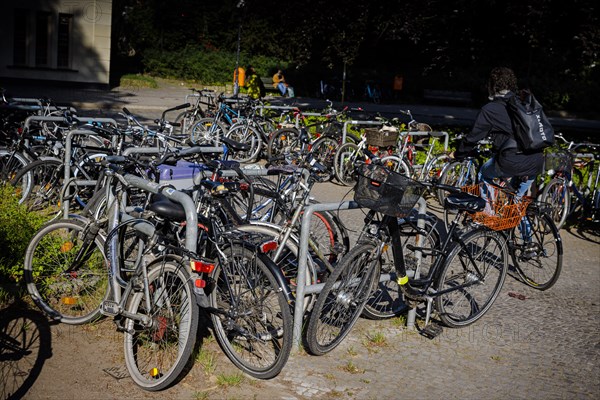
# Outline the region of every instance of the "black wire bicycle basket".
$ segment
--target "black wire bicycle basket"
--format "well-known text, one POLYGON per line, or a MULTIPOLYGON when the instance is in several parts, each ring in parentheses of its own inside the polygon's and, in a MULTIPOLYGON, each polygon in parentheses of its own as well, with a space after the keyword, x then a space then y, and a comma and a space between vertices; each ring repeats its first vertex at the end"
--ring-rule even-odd
POLYGON ((400 217, 406 216, 413 208, 426 189, 425 186, 418 182, 405 176, 390 170, 380 165, 370 164, 361 164, 356 170, 358 179, 355 188, 354 201, 358 203, 361 207, 368 208, 382 213, 389 216, 400 217))
POLYGON ((545 154, 545 160, 544 169, 546 172, 552 170, 556 172, 561 172, 570 170, 572 167, 573 159, 571 153, 563 149, 559 149, 554 151, 550 151, 545 154))

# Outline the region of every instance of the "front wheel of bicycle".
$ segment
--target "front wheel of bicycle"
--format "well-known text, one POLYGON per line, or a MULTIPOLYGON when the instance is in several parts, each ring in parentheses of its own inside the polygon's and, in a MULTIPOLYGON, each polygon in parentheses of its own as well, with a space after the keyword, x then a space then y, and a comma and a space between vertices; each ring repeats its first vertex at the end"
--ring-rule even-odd
POLYGON ((100 316, 100 304, 109 296, 109 287, 108 262, 104 255, 104 239, 97 233, 93 233, 94 225, 86 225, 75 220, 56 220, 41 228, 30 241, 25 253, 24 264, 24 277, 28 292, 38 307, 52 318, 66 324, 85 324, 100 316))
POLYGON ((328 278, 322 291, 320 292, 310 317, 306 334, 306 342, 308 351, 315 355, 322 355, 331 351, 340 344, 352 329, 372 294, 377 288, 381 259, 378 254, 376 243, 366 242, 352 249, 336 267, 328 278))
POLYGON ((261 135, 256 128, 245 123, 235 124, 231 126, 225 136, 228 138, 240 143, 247 144, 251 147, 246 151, 237 151, 232 153, 232 159, 242 163, 248 163, 256 161, 260 155, 263 145, 261 135))
POLYGON ((154 391, 165 389, 178 379, 190 359, 196 340, 199 315, 188 267, 184 263, 173 260, 161 259, 148 268, 148 287, 143 290, 132 289, 129 298, 127 311, 140 317, 140 320, 127 319, 125 323, 124 350, 126 365, 133 381, 145 390, 154 391))
POLYGON ((549 215, 541 214, 535 208, 525 216, 518 227, 513 230, 514 243, 511 253, 517 272, 525 284, 539 290, 547 290, 555 284, 561 274, 563 249, 561 239, 557 228, 549 215))
POLYGON ((391 170, 407 177, 413 177, 414 172, 407 160, 397 156, 392 155, 381 158, 381 161, 384 166, 391 170))
POLYGON ((491 307, 498 295, 503 285, 508 267, 508 252, 505 244, 505 240, 499 233, 482 228, 467 233, 455 244, 442 268, 435 284, 436 293, 436 306, 439 317, 446 326, 455 328, 470 325, 482 317, 491 307))
POLYGON ((269 379, 278 375, 285 365, 291 352, 293 336, 293 321, 290 307, 276 280, 274 275, 256 250, 247 245, 232 243, 222 248, 222 254, 226 257, 221 257, 213 273, 214 285, 209 296, 211 307, 215 309, 211 314, 216 340, 229 359, 244 372, 258 379, 269 379))

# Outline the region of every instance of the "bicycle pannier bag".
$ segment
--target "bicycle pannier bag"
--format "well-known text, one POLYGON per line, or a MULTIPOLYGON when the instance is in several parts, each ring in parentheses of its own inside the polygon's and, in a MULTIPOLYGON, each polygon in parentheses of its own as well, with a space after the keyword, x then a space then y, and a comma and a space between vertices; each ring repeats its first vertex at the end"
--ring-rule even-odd
POLYGON ((516 95, 509 98, 507 104, 508 113, 511 119, 514 135, 520 150, 524 152, 533 152, 541 150, 553 144, 554 142, 554 132, 553 128, 545 114, 541 105, 535 98, 532 93, 525 91, 522 100, 516 95))

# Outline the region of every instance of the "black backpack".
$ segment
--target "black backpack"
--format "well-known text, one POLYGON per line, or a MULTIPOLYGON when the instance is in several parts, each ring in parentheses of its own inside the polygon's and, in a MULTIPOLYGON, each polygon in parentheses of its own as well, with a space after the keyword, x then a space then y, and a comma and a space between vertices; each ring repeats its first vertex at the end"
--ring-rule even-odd
POLYGON ((515 95, 509 97, 507 103, 507 110, 511 120, 514 136, 520 150, 524 152, 536 152, 554 144, 554 130, 545 114, 541 105, 530 91, 523 91, 521 96, 515 95))

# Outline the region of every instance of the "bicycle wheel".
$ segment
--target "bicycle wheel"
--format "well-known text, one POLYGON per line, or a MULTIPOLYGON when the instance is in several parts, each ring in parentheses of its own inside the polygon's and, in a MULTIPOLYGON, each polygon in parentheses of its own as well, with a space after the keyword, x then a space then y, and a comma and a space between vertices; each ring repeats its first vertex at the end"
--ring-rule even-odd
POLYGON ((263 379, 273 378, 280 373, 288 359, 291 351, 293 336, 293 321, 290 308, 274 276, 255 249, 241 244, 229 244, 222 249, 227 259, 220 258, 213 273, 214 285, 209 296, 211 307, 219 311, 211 313, 215 337, 227 357, 239 368, 246 373, 256 378, 263 379))
POLYGON ((428 180, 435 178, 439 180, 443 171, 445 167, 450 161, 450 157, 446 154, 439 154, 429 161, 424 167, 422 178, 428 180))
POLYGON ((413 170, 411 166, 403 159, 397 156, 386 156, 381 159, 382 164, 391 170, 405 176, 409 177, 413 177, 413 170))
POLYGON ((54 319, 67 324, 82 324, 92 321, 100 315, 100 304, 109 296, 109 287, 108 262, 103 253, 104 239, 99 235, 93 233, 93 226, 87 226, 75 220, 58 220, 45 225, 32 238, 25 252, 24 265, 24 277, 27 289, 37 306, 54 319))
POLYGON ((322 136, 313 143, 311 147, 311 151, 315 160, 327 168, 326 172, 320 174, 321 178, 325 180, 329 180, 335 175, 334 162, 335 153, 340 145, 339 140, 330 136, 322 136))
POLYGON ((528 212, 519 226, 513 230, 514 244, 511 250, 512 259, 518 274, 527 285, 540 290, 547 290, 555 284, 561 274, 563 249, 559 232, 551 217, 534 209, 532 212, 528 212))
POLYGON ((180 124, 179 131, 182 135, 189 135, 190 131, 196 120, 205 117, 201 109, 196 110, 188 110, 181 113, 175 118, 174 122, 180 124))
POLYGON ((300 141, 300 133, 298 129, 294 128, 283 128, 275 131, 271 134, 267 148, 267 155, 269 160, 278 156, 288 155, 295 152, 299 152, 302 148, 302 144, 300 141))
POLYGON ((223 123, 216 121, 212 118, 202 118, 193 124, 190 130, 190 141, 196 145, 204 145, 202 144, 220 146, 221 138, 227 131, 227 127, 223 123))
POLYGON ((356 182, 355 164, 359 160, 365 160, 366 158, 357 145, 353 143, 345 143, 340 146, 336 152, 334 160, 334 166, 336 179, 342 184, 346 186, 353 186, 356 182))
POLYGON ((508 267, 508 254, 504 239, 499 233, 485 229, 479 229, 467 233, 453 247, 436 280, 435 289, 437 293, 436 298, 436 305, 439 317, 446 326, 453 327, 461 327, 469 325, 481 318, 491 307, 498 295, 503 285, 508 267))
POLYGON ((251 145, 249 151, 238 151, 233 154, 233 159, 239 162, 252 162, 256 161, 260 153, 262 146, 262 142, 261 135, 255 128, 245 123, 232 126, 225 135, 226 137, 238 142, 251 145))
POLYGON ((11 182, 15 177, 18 171, 23 168, 27 166, 30 162, 25 156, 18 152, 12 150, 6 149, 0 149, 0 183, 4 183, 11 182))
POLYGON ((323 289, 319 294, 317 301, 311 313, 306 334, 306 342, 308 351, 315 355, 323 355, 337 347, 348 334, 356 322, 369 298, 376 289, 379 275, 381 258, 377 255, 377 245, 371 241, 359 245, 346 254, 328 278, 323 289))
MULTIPOLYGON (((460 187, 477 183, 477 169, 471 160, 465 160, 463 161, 456 161, 449 164, 443 171, 440 176, 439 183, 446 185, 460 187)), ((448 192, 440 188, 437 192, 437 196, 439 203, 443 205, 448 192)))
MULTIPOLYGON (((405 219, 399 226, 403 246, 404 262, 407 270, 415 271, 419 269, 420 276, 426 276, 435 261, 434 255, 429 254, 418 257, 416 252, 408 249, 408 245, 416 246, 418 240, 421 247, 427 249, 440 248, 445 234, 442 223, 435 215, 429 214, 424 220, 425 225, 422 231, 417 230, 417 219, 412 217, 405 219)), ((407 307, 403 299, 398 285, 394 278, 379 282, 376 290, 369 299, 362 313, 363 317, 374 320, 378 320, 390 318, 400 315, 407 307)), ((391 247, 387 246, 381 254, 380 274, 395 274, 395 266, 391 247)))
POLYGON ((30 211, 47 211, 50 215, 58 211, 60 207, 59 201, 64 177, 63 163, 59 160, 53 159, 36 160, 19 171, 11 183, 15 189, 15 194, 19 199, 19 204, 25 204, 30 211))
POLYGON ((571 207, 571 196, 568 185, 563 178, 553 178, 544 188, 540 200, 542 202, 551 205, 550 213, 551 217, 555 224, 556 228, 560 230, 566 221, 571 207))
POLYGON ((185 263, 174 260, 161 259, 148 267, 148 297, 145 290, 132 290, 129 294, 127 311, 146 319, 148 321, 129 319, 125 320, 124 351, 126 365, 131 377, 136 384, 148 391, 158 391, 166 388, 177 380, 190 359, 196 340, 199 316, 199 310, 196 302, 189 271, 185 263))

